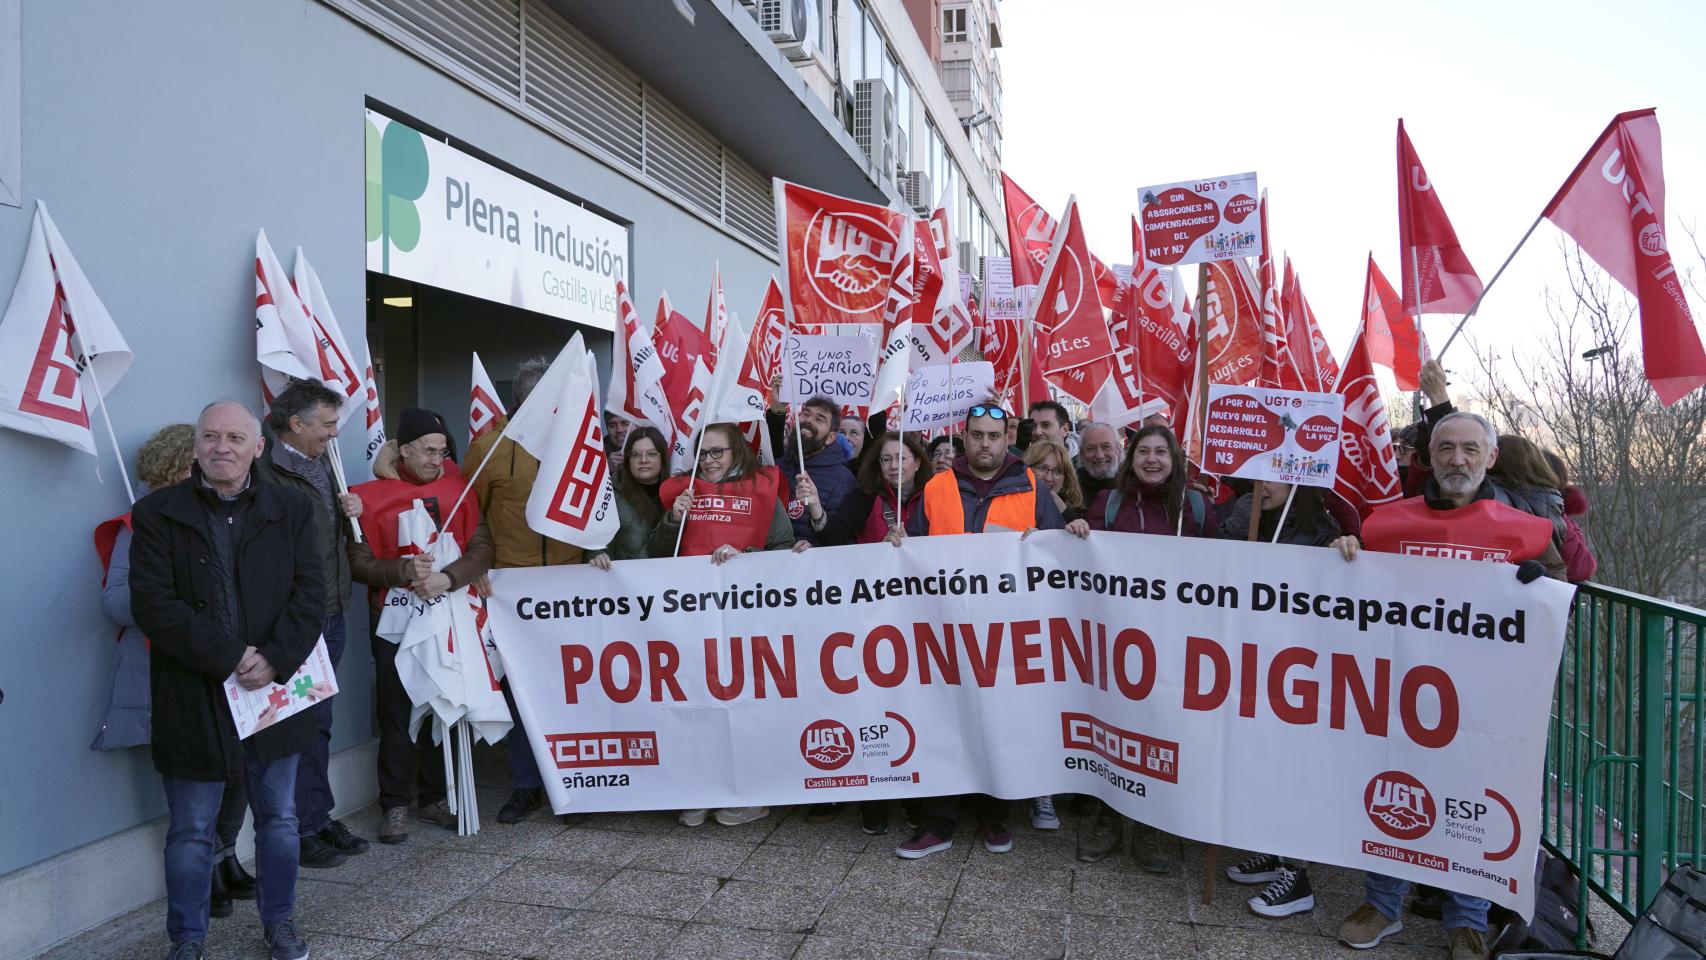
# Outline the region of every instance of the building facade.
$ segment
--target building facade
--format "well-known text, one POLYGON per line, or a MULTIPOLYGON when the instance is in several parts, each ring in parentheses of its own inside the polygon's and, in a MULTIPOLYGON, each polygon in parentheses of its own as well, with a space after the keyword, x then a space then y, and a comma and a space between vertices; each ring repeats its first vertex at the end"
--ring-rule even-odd
MULTIPOLYGON (((262 229, 288 270, 297 247, 312 261, 348 339, 368 341, 388 419, 412 404, 440 410, 457 431, 466 418, 470 352, 477 351, 502 390, 520 359, 554 352, 578 331, 607 369, 613 279, 626 280, 644 317, 666 290, 678 310, 697 320, 717 269, 732 309, 750 319, 776 264, 771 177, 899 206, 951 204, 967 263, 1001 251, 999 193, 938 72, 936 55, 900 0, 809 0, 801 10, 810 49, 765 25, 766 4, 718 0, 183 0, 160 4, 0 1, 0 283, 8 291, 22 264, 37 202, 43 202, 136 355, 128 374, 107 394, 113 426, 126 461, 159 426, 189 421, 214 397, 259 398, 253 336, 255 235, 262 229)), ((48 440, 0 429, 0 482, 13 506, 0 514, 14 603, 0 710, 0 960, 25 957, 162 894, 163 797, 146 749, 89 750, 108 692, 115 630, 102 614, 93 527, 128 508, 105 437, 97 460, 48 440)), ((357 588, 336 707, 333 781, 342 810, 375 797, 371 680, 363 597, 357 588)), ((340 443, 353 482, 364 478, 362 439, 352 428, 340 443)))

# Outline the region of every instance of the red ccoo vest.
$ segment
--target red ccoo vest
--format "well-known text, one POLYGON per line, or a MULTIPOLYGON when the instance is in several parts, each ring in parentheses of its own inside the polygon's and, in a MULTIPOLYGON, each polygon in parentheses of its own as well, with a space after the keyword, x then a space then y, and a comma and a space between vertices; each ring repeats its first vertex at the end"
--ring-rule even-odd
POLYGON ((1548 521, 1488 498, 1464 507, 1440 510, 1428 507, 1422 496, 1377 506, 1364 523, 1361 536, 1368 550, 1419 556, 1517 563, 1542 556, 1551 541, 1552 527, 1548 521))
MULTIPOLYGON (((772 467, 761 467, 756 473, 739 479, 714 484, 699 480, 694 484, 694 498, 681 539, 679 556, 707 556, 720 546, 727 544, 742 550, 764 549, 778 497, 778 472, 772 467)), ((660 487, 660 501, 666 510, 670 510, 679 495, 688 488, 689 475, 667 478, 660 487)))

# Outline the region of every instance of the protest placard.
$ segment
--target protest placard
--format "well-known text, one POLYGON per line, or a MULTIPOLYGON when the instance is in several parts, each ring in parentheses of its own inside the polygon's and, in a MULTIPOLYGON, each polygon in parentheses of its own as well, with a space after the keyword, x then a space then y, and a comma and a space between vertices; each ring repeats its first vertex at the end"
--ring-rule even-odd
POLYGON ((1573 588, 1548 578, 1520 585, 1513 565, 1365 552, 1351 564, 1330 549, 1102 532, 1083 540, 1046 530, 1025 538, 960 535, 807 551, 746 554, 719 566, 700 558, 620 561, 608 572, 577 566, 493 570, 492 627, 554 812, 795 804, 988 794, 1007 799, 1064 794, 1094 795, 1126 816, 1199 841, 1375 871, 1530 909, 1549 712, 1573 588))
POLYGON ((962 422, 971 406, 989 398, 993 393, 993 365, 987 361, 932 365, 915 370, 909 378, 905 390, 905 411, 900 428, 907 432, 939 429, 962 422))
POLYGON ((800 403, 814 396, 827 396, 841 406, 867 406, 871 403, 875 369, 875 340, 863 335, 789 335, 783 343, 783 380, 780 399, 788 403, 800 403))
POLYGON ((1189 181, 1142 188, 1139 192, 1145 260, 1164 266, 1259 256, 1263 253, 1257 213, 1259 192, 1255 172, 1197 181, 1189 181))
POLYGON ((983 257, 983 302, 981 308, 983 315, 993 320, 1019 322, 1024 320, 1023 306, 1014 287, 1010 258, 1002 257, 983 257))
POLYGON ((224 681, 225 696, 240 739, 245 739, 260 730, 300 712, 338 693, 338 683, 323 636, 317 642, 300 668, 284 683, 275 683, 253 690, 242 688, 234 673, 224 681))
POLYGON ((1210 384, 1203 465, 1211 472, 1220 475, 1321 487, 1333 487, 1338 463, 1340 426, 1343 410, 1343 395, 1219 384, 1210 384))

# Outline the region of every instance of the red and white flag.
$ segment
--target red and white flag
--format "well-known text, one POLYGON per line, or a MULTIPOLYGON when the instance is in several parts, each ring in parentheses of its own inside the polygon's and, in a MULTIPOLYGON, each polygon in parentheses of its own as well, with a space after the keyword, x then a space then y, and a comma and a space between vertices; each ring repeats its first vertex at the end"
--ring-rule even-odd
POLYGON ((714 274, 713 285, 708 302, 705 323, 703 329, 712 346, 709 352, 707 362, 712 371, 716 370, 719 357, 719 346, 728 322, 728 312, 721 280, 719 263, 714 263, 714 274))
POLYGON ((45 203, 38 201, 22 269, 5 314, 0 319, 0 426, 55 440, 96 456, 89 411, 91 396, 98 400, 110 393, 125 374, 133 354, 50 218, 45 203))
POLYGON ((1340 453, 1334 489, 1366 517, 1374 506, 1401 499, 1403 492, 1392 434, 1380 388, 1375 376, 1366 338, 1366 328, 1360 327, 1346 355, 1344 369, 1335 389, 1344 398, 1340 437, 1340 453))
POLYGON ((877 373, 872 393, 873 401, 868 408, 860 408, 856 414, 862 419, 873 410, 898 407, 903 390, 913 368, 913 315, 917 285, 917 261, 920 243, 915 222, 910 219, 902 234, 913 238, 913 242, 906 245, 896 264, 877 344, 877 373))
POLYGON ((774 182, 778 236, 781 242, 785 293, 795 331, 832 323, 875 324, 883 322, 899 260, 911 250, 910 217, 886 207, 814 190, 779 179, 774 182))
POLYGON ((619 279, 615 282, 619 325, 612 340, 611 381, 607 407, 618 415, 636 424, 654 426, 667 439, 673 435, 674 423, 665 387, 665 367, 650 331, 640 323, 633 301, 623 281, 619 279))
POLYGON ((1204 262, 1199 268, 1207 272, 1202 341, 1206 356, 1207 379, 1210 383, 1247 384, 1257 380, 1262 370, 1263 341, 1260 296, 1256 280, 1243 257, 1227 260, 1204 262))
POLYGON ((779 283, 772 276, 759 306, 750 340, 759 352, 758 374, 766 387, 781 373, 781 356, 783 343, 788 333, 785 304, 779 283))
POLYGON ((1288 256, 1285 261, 1282 299, 1284 337, 1287 344, 1286 351, 1298 377, 1299 386, 1292 388, 1315 392, 1331 392, 1339 376, 1340 369, 1305 297, 1288 256))
POLYGON ((1058 231, 1048 264, 1042 278, 1033 324, 1038 338, 1039 359, 1044 373, 1057 385, 1085 403, 1090 403, 1110 372, 1108 360, 1114 349, 1092 271, 1075 197, 1069 200, 1064 228, 1058 231), (1062 376, 1068 371, 1077 371, 1078 376, 1062 376))
POLYGON ((712 374, 709 357, 714 347, 702 328, 671 308, 666 293, 660 300, 653 335, 665 372, 663 383, 672 420, 671 439, 671 471, 692 469, 692 442, 700 424, 712 374))
POLYGON ((1441 202, 1399 119, 1397 139, 1400 250, 1404 310, 1416 313, 1468 313, 1480 296, 1484 286, 1459 243, 1441 202))
POLYGON ((1124 311, 1125 323, 1123 335, 1116 333, 1115 340, 1132 346, 1136 352, 1140 381, 1147 401, 1156 401, 1179 414, 1195 377, 1198 346, 1197 325, 1185 297, 1177 267, 1168 267, 1166 275, 1158 265, 1144 260, 1140 224, 1133 217, 1133 279, 1124 311))
POLYGON ((498 392, 487 374, 477 352, 473 352, 469 417, 469 433, 468 444, 472 444, 474 440, 496 428, 496 422, 508 413, 498 397, 498 392))
POLYGON ((972 333, 969 316, 959 295, 960 279, 955 258, 952 253, 953 241, 946 211, 939 207, 930 218, 915 221, 920 240, 915 250, 915 297, 912 309, 912 325, 913 368, 954 362, 971 341, 972 333))
POLYGON ((365 460, 370 466, 386 439, 369 344, 362 338, 364 364, 361 373, 356 373, 358 361, 339 325, 320 280, 300 247, 296 251, 292 286, 307 312, 310 333, 315 343, 314 364, 318 366, 318 376, 322 383, 346 397, 340 409, 340 425, 349 421, 358 407, 364 410, 363 422, 366 435, 365 460))
POLYGON ((1290 342, 1286 336, 1281 286, 1274 265, 1274 251, 1268 237, 1268 211, 1267 192, 1264 188, 1259 205, 1259 227, 1262 251, 1257 272, 1261 300, 1262 366, 1258 382, 1261 386, 1278 389, 1304 389, 1290 350, 1290 342))
POLYGON ((318 379, 318 365, 310 360, 318 353, 308 318, 308 310, 296 293, 292 276, 286 273, 267 239, 264 229, 257 232, 255 269, 256 281, 255 326, 257 359, 261 366, 263 402, 269 405, 292 379, 318 379))
POLYGON ((1653 108, 1617 115, 1544 210, 1544 215, 1572 237, 1602 268, 1639 299, 1644 372, 1663 405, 1669 406, 1706 382, 1706 356, 1686 300, 1684 281, 1672 263, 1665 237, 1665 198, 1660 131, 1653 108))
MULTIPOLYGON (((563 367, 554 397, 544 398, 554 404, 538 434, 529 437, 537 445, 527 447, 540 461, 538 474, 524 510, 529 528, 543 536, 591 550, 606 546, 618 530, 618 516, 605 447, 598 400, 599 388, 594 358, 585 350, 578 332, 555 363, 563 367)), ((535 392, 545 384, 543 377, 535 392)))
POLYGON ((1018 382, 1019 364, 1019 340, 1015 323, 983 314, 974 299, 967 304, 976 332, 978 350, 984 359, 991 362, 994 376, 993 387, 996 396, 1005 402, 1018 382))
POLYGON ((731 314, 725 324, 724 338, 720 347, 729 362, 720 365, 713 373, 708 394, 706 422, 748 423, 754 421, 763 421, 768 404, 768 381, 761 379, 761 347, 735 315, 731 314))
POLYGON ((1430 348, 1415 316, 1404 311, 1398 294, 1369 255, 1362 320, 1365 341, 1371 361, 1393 371, 1399 390, 1411 393, 1419 389, 1419 373, 1421 365, 1432 358, 1430 348))
MULTIPOLYGON (((1002 176, 1014 289, 1032 288, 1025 296, 1034 296, 1041 285, 1058 227, 1057 223, 1044 207, 1033 199, 1007 173, 1002 176)), ((1118 276, 1099 259, 1091 255, 1088 259, 1090 275, 1104 306, 1111 306, 1118 289, 1118 276)))

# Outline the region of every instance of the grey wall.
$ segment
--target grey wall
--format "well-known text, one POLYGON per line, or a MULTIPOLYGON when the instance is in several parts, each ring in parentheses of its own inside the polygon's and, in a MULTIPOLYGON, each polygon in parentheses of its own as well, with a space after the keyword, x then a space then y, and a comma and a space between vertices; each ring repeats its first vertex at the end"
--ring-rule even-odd
MULTIPOLYGON (((111 396, 114 425, 128 458, 156 426, 190 419, 210 397, 255 395, 257 379, 252 336, 254 234, 262 226, 283 258, 298 244, 312 257, 346 332, 361 330, 364 314, 363 98, 372 97, 635 223, 636 298, 645 317, 666 285, 689 317, 702 311, 713 258, 720 258, 732 306, 750 321, 772 266, 767 259, 311 0, 174 0, 165 4, 59 0, 27 4, 23 12, 22 210, 0 206, 0 290, 9 290, 23 257, 35 200, 45 198, 60 229, 136 353, 136 364, 111 396)), ((163 814, 162 798, 145 750, 101 755, 87 750, 105 694, 114 631, 99 612, 99 566, 89 538, 96 523, 126 508, 109 450, 102 449, 102 485, 89 457, 48 441, 0 430, 0 541, 6 548, 0 563, 10 602, 0 685, 0 875, 163 814)), ((356 623, 344 664, 335 749, 370 736, 371 670, 362 624, 356 623)), ((466 396, 466 359, 428 371, 450 382, 423 386, 431 398, 466 396)), ((360 438, 346 438, 346 461, 360 463, 360 438)))

